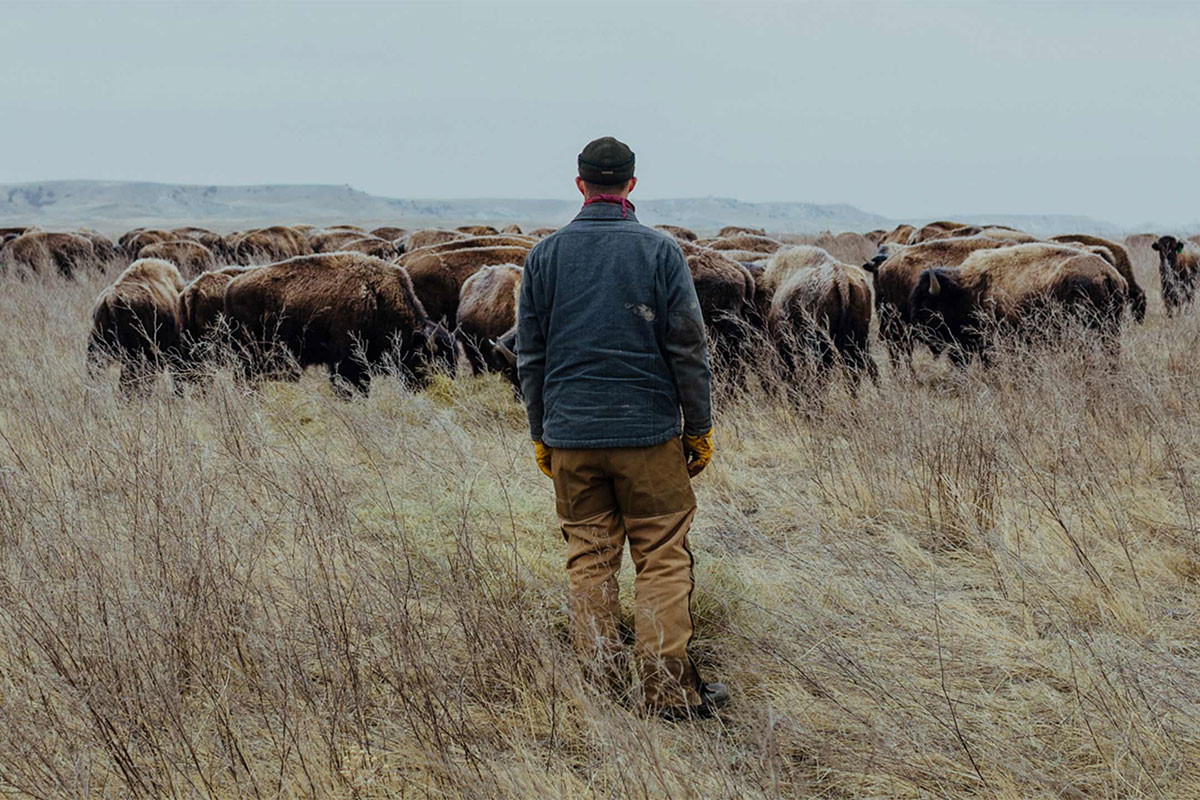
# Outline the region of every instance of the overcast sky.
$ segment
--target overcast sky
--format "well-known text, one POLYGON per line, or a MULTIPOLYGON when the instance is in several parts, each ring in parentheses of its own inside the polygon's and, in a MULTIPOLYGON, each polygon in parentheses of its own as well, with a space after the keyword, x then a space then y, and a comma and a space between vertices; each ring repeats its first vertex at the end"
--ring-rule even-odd
POLYGON ((844 202, 894 217, 989 213, 1084 213, 1124 225, 1200 221, 1200 6, 1192 4, 804 3, 750 4, 571 2, 553 3, 63 3, 42 1, 0 7, 0 183, 66 178, 132 179, 206 184, 337 183, 390 197, 570 197, 577 153, 590 138, 611 133, 634 147, 642 197, 726 196, 748 201, 844 202))

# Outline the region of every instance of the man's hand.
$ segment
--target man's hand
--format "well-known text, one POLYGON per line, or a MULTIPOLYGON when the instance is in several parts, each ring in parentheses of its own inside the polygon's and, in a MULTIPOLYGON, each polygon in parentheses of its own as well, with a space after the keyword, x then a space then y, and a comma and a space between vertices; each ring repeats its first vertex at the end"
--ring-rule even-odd
POLYGON ((535 454, 535 458, 538 466, 543 473, 548 477, 553 478, 551 470, 551 459, 552 449, 543 444, 542 442, 534 440, 535 454))
POLYGON ((695 477, 707 466, 711 459, 714 451, 713 438, 713 431, 711 427, 707 433, 699 435, 683 434, 682 440, 689 477, 695 477))

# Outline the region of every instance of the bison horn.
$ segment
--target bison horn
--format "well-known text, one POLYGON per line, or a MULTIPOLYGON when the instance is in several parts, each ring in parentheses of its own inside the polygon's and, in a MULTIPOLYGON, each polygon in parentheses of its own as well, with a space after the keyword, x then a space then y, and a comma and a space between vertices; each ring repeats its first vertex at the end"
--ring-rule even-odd
POLYGON ((936 297, 940 294, 941 289, 940 282, 937 277, 936 272, 930 271, 929 282, 929 292, 931 296, 936 297))
POLYGON ((502 343, 495 340, 490 340, 491 344, 495 347, 497 352, 505 358, 510 364, 515 366, 517 359, 517 357, 515 353, 502 343))

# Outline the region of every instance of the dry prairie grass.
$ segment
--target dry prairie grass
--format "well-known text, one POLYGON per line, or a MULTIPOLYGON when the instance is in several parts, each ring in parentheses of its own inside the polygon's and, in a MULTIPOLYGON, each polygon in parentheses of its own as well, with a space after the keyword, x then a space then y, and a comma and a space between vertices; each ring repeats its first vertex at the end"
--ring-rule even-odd
POLYGON ((769 388, 721 398, 716 461, 698 480, 696 648, 705 672, 729 681, 736 698, 721 722, 666 725, 607 703, 582 683, 566 639, 563 546, 555 528, 551 487, 533 465, 522 411, 499 378, 445 380, 416 396, 381 378, 368 400, 340 403, 317 376, 248 393, 220 374, 210 388, 176 397, 165 384, 145 399, 122 400, 111 381, 89 383, 82 363, 88 310, 106 278, 1 282, 0 384, 0 788, 28 797, 658 797, 1101 798, 1200 796, 1200 497, 1195 476, 1200 464, 1200 322, 1194 314, 1168 323, 1154 305, 1146 326, 1126 329, 1120 366, 1112 369, 1083 341, 1050 353, 1003 353, 994 369, 960 374, 924 355, 914 376, 890 372, 854 400, 836 387, 819 414, 805 415, 769 388))

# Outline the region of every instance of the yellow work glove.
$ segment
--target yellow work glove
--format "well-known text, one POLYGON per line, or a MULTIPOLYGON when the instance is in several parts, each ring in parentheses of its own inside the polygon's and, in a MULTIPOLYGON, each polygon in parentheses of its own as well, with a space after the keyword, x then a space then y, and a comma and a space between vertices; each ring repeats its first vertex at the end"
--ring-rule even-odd
POLYGON ((551 459, 552 449, 548 447, 541 442, 534 440, 535 454, 535 459, 540 470, 548 477, 553 478, 551 470, 551 459))
POLYGON ((683 434, 682 440, 689 477, 695 477, 707 466, 712 457, 714 448, 713 441, 713 431, 710 427, 709 432, 699 435, 683 434))

